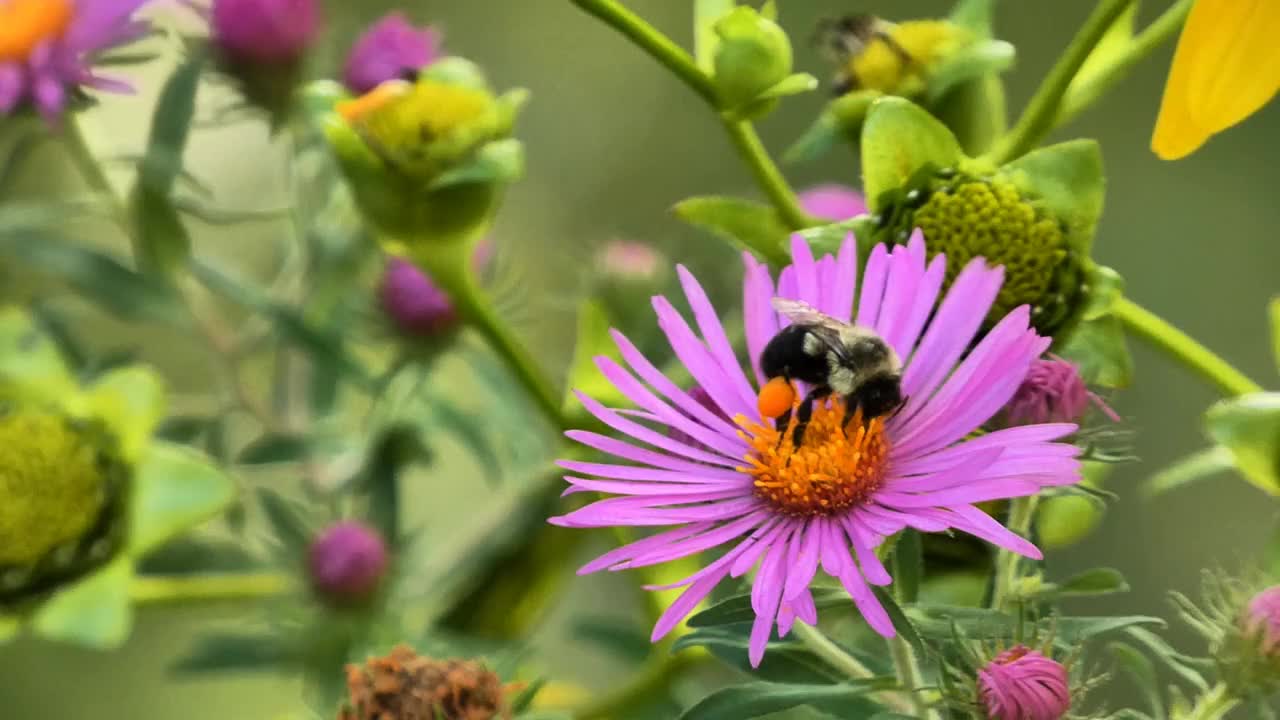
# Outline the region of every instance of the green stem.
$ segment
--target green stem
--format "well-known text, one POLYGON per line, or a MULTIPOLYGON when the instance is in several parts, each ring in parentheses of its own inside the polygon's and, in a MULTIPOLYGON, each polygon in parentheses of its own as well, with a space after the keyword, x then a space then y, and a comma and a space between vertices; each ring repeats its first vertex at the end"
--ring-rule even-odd
MULTIPOLYGON (((796 621, 791 632, 808 650, 839 672, 852 679, 865 679, 874 677, 874 673, 863 663, 831 640, 820 630, 801 621, 796 621)), ((914 707, 913 703, 899 693, 878 693, 877 698, 896 712, 903 713, 910 712, 914 707)))
POLYGON ((1195 705, 1188 713, 1178 716, 1176 720, 1219 720, 1224 717, 1241 702, 1238 698, 1234 697, 1225 684, 1219 683, 1198 698, 1195 705))
POLYGON ((1165 11, 1145 29, 1133 37, 1122 51, 1107 58, 1106 63, 1070 86, 1061 104, 1054 126, 1060 126, 1073 119, 1090 106, 1104 93, 1110 89, 1130 71, 1135 65, 1179 32, 1196 0, 1179 0, 1165 11))
MULTIPOLYGON (((1008 605, 1013 598, 1020 576, 1021 556, 1002 548, 997 555, 995 583, 992 596, 992 608, 999 610, 1008 605)), ((1038 498, 1034 496, 1013 498, 1010 503, 1008 529, 1024 538, 1029 536, 1038 498)))
POLYGON ((712 79, 698 67, 691 56, 662 33, 620 3, 613 0, 571 0, 578 7, 609 25, 628 38, 637 46, 667 68, 710 105, 717 108, 719 103, 712 79))
POLYGON ((276 573, 246 573, 179 576, 137 576, 132 582, 130 589, 131 599, 136 603, 176 603, 259 599, 282 595, 292 586, 288 576, 276 573))
POLYGON ((110 210, 111 220, 132 239, 133 234, 127 211, 122 200, 111 183, 102 166, 88 145, 78 117, 68 117, 62 132, 65 151, 78 172, 92 190, 104 196, 110 210))
MULTIPOLYGON (((797 197, 764 146, 754 128, 749 122, 725 118, 722 123, 739 154, 748 165, 759 186, 774 206, 784 223, 792 230, 798 230, 818 224, 816 220, 808 216, 801 207, 797 197)), ((783 249, 773 248, 766 252, 766 248, 756 248, 772 262, 789 263, 789 256, 783 249)))
POLYGON ((669 653, 669 644, 665 643, 654 647, 649 661, 639 674, 633 676, 629 681, 601 697, 571 712, 572 720, 603 720, 620 716, 637 705, 652 701, 680 674, 691 668, 704 659, 705 653, 688 650, 673 654, 669 653))
POLYGON ((1010 132, 999 141, 987 157, 997 165, 1016 159, 1034 148, 1052 130, 1065 94, 1080 68, 1114 21, 1135 0, 1101 0, 1042 83, 1010 132))
POLYGON ((939 713, 930 707, 920 692, 921 678, 922 676, 910 643, 899 634, 887 641, 899 681, 909 697, 913 711, 914 717, 930 720, 941 720, 939 713))
POLYGON ((1181 363, 1213 384, 1226 396, 1235 396, 1259 392, 1263 388, 1219 356, 1158 316, 1126 298, 1120 298, 1112 308, 1112 312, 1128 330, 1181 363))
POLYGON ((561 429, 568 429, 569 423, 563 411, 559 394, 537 365, 534 359, 513 331, 503 320, 477 282, 471 268, 472 244, 464 242, 444 243, 423 242, 418 244, 423 250, 414 254, 412 259, 430 275, 447 293, 462 317, 482 334, 495 351, 501 355, 505 362, 533 397, 545 415, 561 429))

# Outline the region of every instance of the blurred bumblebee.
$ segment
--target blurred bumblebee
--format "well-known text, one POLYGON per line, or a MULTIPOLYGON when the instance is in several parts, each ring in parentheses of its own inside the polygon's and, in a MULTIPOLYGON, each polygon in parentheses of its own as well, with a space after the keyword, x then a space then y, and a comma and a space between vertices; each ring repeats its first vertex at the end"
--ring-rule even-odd
POLYGON ((858 14, 820 21, 814 41, 837 68, 833 81, 833 93, 841 95, 858 90, 873 90, 888 94, 909 96, 923 89, 925 75, 929 68, 967 38, 967 32, 949 22, 937 20, 921 20, 892 23, 868 14, 858 14))
POLYGON ((796 379, 809 385, 810 390, 795 410, 796 422, 792 437, 794 446, 799 447, 813 411, 813 403, 834 394, 843 398, 845 405, 843 424, 847 425, 857 410, 861 410, 863 423, 898 410, 903 401, 901 390, 902 364, 896 352, 873 330, 844 322, 820 312, 806 303, 775 297, 772 302, 774 309, 792 322, 769 341, 761 353, 760 366, 762 373, 771 379, 762 390, 759 399, 761 416, 778 418, 778 427, 786 427, 790 422, 795 395, 790 382, 796 379))

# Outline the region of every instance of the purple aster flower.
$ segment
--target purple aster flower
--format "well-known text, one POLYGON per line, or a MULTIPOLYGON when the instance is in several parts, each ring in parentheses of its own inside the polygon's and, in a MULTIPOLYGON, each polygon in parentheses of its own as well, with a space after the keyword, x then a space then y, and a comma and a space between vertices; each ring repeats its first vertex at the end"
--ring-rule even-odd
POLYGON ((799 200, 804 211, 817 217, 834 221, 840 221, 850 219, 869 212, 863 196, 855 190, 836 184, 818 185, 800 193, 799 200))
POLYGON ((416 71, 428 65, 438 57, 441 40, 440 33, 431 27, 415 28, 401 12, 392 12, 373 24, 356 42, 347 58, 344 71, 344 82, 354 94, 363 95, 385 81, 401 77, 407 71, 416 71))
POLYGON ((215 45, 234 61, 265 64, 288 64, 299 60, 315 39, 320 27, 320 9, 316 0, 214 0, 211 17, 211 30, 215 45))
POLYGON ((604 356, 595 359, 603 374, 639 409, 614 410, 579 392, 586 410, 627 440, 574 429, 569 438, 622 462, 560 462, 570 472, 568 491, 617 494, 550 521, 566 527, 672 526, 612 551, 582 567, 581 573, 644 567, 727 545, 722 555, 691 576, 660 589, 686 588, 655 624, 654 641, 667 634, 725 578, 742 576, 757 566, 751 593, 756 618, 749 645, 750 662, 759 664, 774 626, 785 636, 797 618, 816 624, 816 608, 809 588, 819 569, 841 582, 871 627, 884 636, 895 635, 893 623, 870 589, 893 581, 874 551, 887 538, 908 527, 927 532, 963 531, 1030 558, 1040 558, 1037 548, 976 507, 975 503, 1036 494, 1042 487, 1072 484, 1080 479, 1079 449, 1056 440, 1074 433, 1076 425, 1060 423, 1004 429, 968 438, 1012 398, 1030 366, 1051 342, 1031 330, 1029 307, 1015 309, 968 351, 1003 282, 1003 271, 976 259, 966 265, 943 298, 944 256, 926 262, 925 245, 918 232, 905 247, 875 247, 859 280, 852 236, 834 256, 815 259, 804 240, 793 238, 792 261, 775 282, 765 266, 745 256, 744 316, 747 351, 753 359, 786 323, 770 305, 774 296, 803 301, 831 316, 873 329, 905 360, 901 391, 908 400, 896 414, 863 422, 858 414, 844 432, 842 400, 817 403, 802 444, 794 448, 757 410, 757 389, 766 381, 757 368, 743 369, 714 308, 696 279, 682 267, 677 270, 695 320, 693 328, 664 296, 653 300, 659 323, 677 357, 724 415, 710 410, 664 375, 621 333, 612 333, 627 368, 604 356), (697 443, 670 438, 671 428, 683 432, 697 443))
POLYGON ((337 523, 323 531, 312 543, 309 549, 308 564, 312 586, 320 597, 341 604, 360 602, 368 599, 378 588, 388 566, 388 554, 384 540, 376 530, 354 521, 337 523))
POLYGON ((1076 364, 1060 358, 1052 356, 1034 361, 1025 379, 1005 409, 1005 420, 1010 425, 1016 425, 1051 422, 1078 422, 1085 414, 1091 403, 1115 423, 1121 419, 1099 396, 1088 390, 1076 364))
POLYGON ((1259 635, 1263 652, 1270 654, 1280 643, 1280 586, 1274 586, 1260 592, 1252 598, 1248 605, 1248 609, 1245 624, 1248 631, 1259 635))
POLYGON ((125 82, 95 74, 91 63, 103 52, 140 38, 149 30, 146 22, 133 19, 133 15, 147 0, 4 0, 0 5, 0 115, 5 115, 30 102, 50 124, 57 123, 73 94, 85 87, 117 92, 128 92, 132 88, 125 82))
POLYGON ((978 680, 979 698, 989 719, 994 720, 1058 720, 1065 716, 1071 705, 1068 674, 1063 665, 1039 652, 1022 645, 1018 645, 998 655, 979 671, 978 680))

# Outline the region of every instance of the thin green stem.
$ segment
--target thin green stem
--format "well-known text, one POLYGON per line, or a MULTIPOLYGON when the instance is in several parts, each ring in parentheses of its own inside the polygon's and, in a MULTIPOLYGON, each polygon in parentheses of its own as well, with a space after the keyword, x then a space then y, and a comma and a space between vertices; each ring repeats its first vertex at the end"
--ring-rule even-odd
POLYGON ((136 603, 175 603, 248 600, 280 596, 290 589, 291 583, 287 576, 277 573, 246 573, 242 574, 219 574, 180 576, 137 576, 130 585, 130 597, 136 603))
POLYGON ((618 716, 640 704, 654 699, 679 675, 699 663, 706 657, 705 653, 695 650, 687 650, 673 654, 669 652, 669 644, 665 643, 653 648, 650 660, 641 671, 624 684, 599 698, 571 712, 572 720, 604 720, 618 716))
POLYGON ((126 209, 122 200, 111 183, 101 164, 91 150, 86 139, 78 117, 69 117, 66 122, 62 135, 65 150, 77 171, 92 190, 104 196, 110 210, 111 221, 115 224, 132 239, 133 232, 126 209))
POLYGON ((1235 396, 1260 392, 1261 386, 1242 373, 1222 358, 1155 314, 1126 298, 1120 298, 1112 308, 1112 312, 1128 330, 1179 362, 1217 387, 1224 395, 1235 396))
MULTIPOLYGON (((874 677, 874 673, 863 663, 831 640, 820 630, 801 621, 796 621, 791 632, 810 652, 844 675, 852 679, 865 679, 874 677)), ((877 698, 893 710, 900 713, 911 712, 914 707, 912 702, 899 693, 893 692, 878 693, 877 698)))
POLYGON ((668 69, 713 107, 718 107, 719 102, 713 80, 697 66, 692 56, 643 19, 618 2, 611 0, 571 0, 575 5, 614 28, 668 69))
POLYGON ((471 267, 472 246, 468 243, 437 243, 425 242, 423 251, 414 254, 413 258, 447 293, 462 317, 480 333, 516 375, 518 379, 533 397, 544 414, 561 429, 568 429, 569 422, 563 411, 560 396, 521 341, 500 316, 477 282, 471 267))
MULTIPOLYGON (((807 215, 801 207, 797 197, 764 146, 751 123, 724 118, 723 122, 725 129, 739 154, 750 168, 757 183, 773 205, 784 223, 792 230, 798 230, 815 225, 817 221, 807 215)), ((789 263, 789 257, 782 248, 754 248, 764 254, 772 262, 789 263)))
POLYGON ((1187 713, 1176 716, 1176 720, 1221 720, 1242 701, 1234 696, 1224 683, 1219 683, 1198 698, 1195 705, 1187 713))
POLYGON ((887 641, 898 678, 904 690, 908 694, 914 716, 926 720, 941 720, 940 714, 930 706, 920 692, 921 680, 922 676, 913 650, 909 642, 899 634, 887 641))
MULTIPOLYGON (((1007 606, 1014 597, 1020 576, 1021 556, 1006 549, 1001 549, 996 557, 996 573, 991 606, 998 610, 1007 606)), ((1036 496, 1013 498, 1010 503, 1008 529, 1025 538, 1030 534, 1031 526, 1038 500, 1036 496)))
POLYGON ((1073 119, 1090 106, 1103 94, 1109 90, 1138 63, 1178 33, 1190 12, 1195 0, 1180 0, 1167 9, 1154 21, 1130 40, 1123 50, 1108 57, 1106 63, 1071 84, 1061 104, 1054 126, 1060 126, 1073 119))
POLYGON ((1101 0, 1042 83, 1010 132, 999 141, 987 157, 996 164, 1003 164, 1019 157, 1031 150, 1052 130, 1065 94, 1080 68, 1111 25, 1134 0, 1101 0))

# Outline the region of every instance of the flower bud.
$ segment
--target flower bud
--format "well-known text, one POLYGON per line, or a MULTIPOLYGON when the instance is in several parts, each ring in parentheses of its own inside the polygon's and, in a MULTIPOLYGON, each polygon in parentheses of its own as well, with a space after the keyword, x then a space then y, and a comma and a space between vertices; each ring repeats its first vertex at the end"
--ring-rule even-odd
POLYGON ((1033 362, 1025 378, 1004 410, 1006 423, 1010 426, 1049 423, 1078 423, 1085 415, 1091 403, 1115 423, 1121 419, 1098 395, 1089 391, 1076 364, 1062 359, 1050 357, 1038 359, 1033 362))
POLYGON ((790 75, 792 67, 792 48, 788 37, 769 12, 760 12, 748 6, 737 6, 715 22, 713 28, 719 40, 714 57, 714 80, 722 107, 744 118, 756 117, 769 111, 777 102, 775 98, 761 98, 762 93, 776 86, 790 75))
POLYGON ((366 218, 383 232, 405 242, 452 242, 471 238, 486 222, 493 209, 500 186, 520 176, 524 156, 519 142, 509 137, 517 113, 527 94, 517 90, 495 98, 477 67, 459 58, 444 58, 431 64, 414 83, 395 80, 383 83, 362 98, 337 103, 324 122, 324 130, 366 218))
POLYGON ((615 280, 627 280, 650 281, 657 276, 663 263, 661 255, 650 245, 632 241, 614 240, 605 244, 598 254, 597 263, 604 274, 615 280))
POLYGON ((1071 699, 1068 672, 1062 664, 1024 645, 1018 645, 997 655, 978 672, 978 698, 989 720, 1058 720, 1064 717, 1071 706, 1071 699))
POLYGON ((810 215, 835 222, 851 219, 868 212, 867 206, 861 194, 850 188, 835 184, 828 184, 813 187, 800 193, 799 198, 802 209, 810 215))
POLYGON ((346 521, 331 526, 314 539, 309 549, 308 564, 312 586, 322 600, 338 606, 357 605, 368 601, 379 589, 388 567, 388 553, 384 540, 376 530, 354 521, 346 521))
POLYGON ((290 106, 294 90, 300 78, 304 56, 314 42, 320 29, 320 8, 316 0, 214 0, 211 13, 211 35, 223 71, 235 79, 246 99, 267 111, 275 124, 290 106))
POLYGON ((1248 603, 1245 621, 1246 632, 1258 638, 1260 648, 1265 654, 1272 655, 1280 644, 1280 586, 1272 586, 1256 594, 1248 603))
POLYGON ((391 12, 370 26, 352 47, 344 68, 344 83, 355 94, 368 93, 385 81, 412 76, 439 57, 440 34, 432 27, 415 28, 401 12, 391 12))
POLYGON ((498 676, 478 661, 457 659, 438 660, 419 656, 409 646, 399 645, 385 657, 371 658, 363 665, 347 665, 348 698, 338 715, 338 720, 381 720, 385 718, 410 718, 458 720, 487 720, 508 717, 507 689, 498 676))
POLYGON ((0 409, 0 512, 0 604, 56 587, 108 561, 123 540, 124 505, 129 471, 113 451, 108 438, 94 427, 40 407, 11 406, 0 409))
MULTIPOLYGON (((401 334, 408 337, 424 338, 435 337, 448 332, 456 326, 459 318, 456 309, 448 296, 426 273, 409 261, 399 257, 390 257, 387 263, 379 289, 379 299, 384 312, 401 334)), ((493 254, 493 244, 487 241, 480 241, 472 253, 473 270, 479 272, 487 265, 493 254)))

